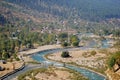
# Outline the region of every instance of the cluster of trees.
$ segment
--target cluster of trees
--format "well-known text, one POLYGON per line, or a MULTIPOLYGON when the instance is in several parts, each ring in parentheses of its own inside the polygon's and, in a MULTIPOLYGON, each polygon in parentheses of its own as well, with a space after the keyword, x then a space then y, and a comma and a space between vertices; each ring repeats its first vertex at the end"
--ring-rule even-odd
POLYGON ((34 10, 38 10, 37 11, 49 14, 56 16, 62 17, 63 18, 67 18, 71 16, 71 18, 81 17, 83 19, 94 21, 95 21, 111 18, 120 18, 120 13, 119 15, 120 9, 119 10, 120 5, 120 1, 119 0, 113 1, 115 0, 108 0, 110 1, 106 0, 102 1, 97 0, 93 1, 95 0, 90 1, 86 0, 69 0, 69 2, 65 0, 54 0, 50 1, 46 0, 35 0, 37 1, 31 0, 32 1, 26 0, 19 0, 21 1, 15 0, 5 0, 12 3, 17 4, 24 7, 29 9, 29 8, 34 10))
POLYGON ((61 33, 58 35, 58 39, 62 42, 63 42, 67 41, 68 37, 68 34, 66 33, 61 33))
POLYGON ((12 57, 10 56, 14 56, 14 54, 16 55, 18 51, 23 50, 29 49, 30 48, 34 48, 36 44, 38 45, 42 45, 55 44, 57 41, 57 39, 62 42, 64 42, 61 44, 65 47, 71 45, 75 46, 79 46, 79 40, 77 36, 73 35, 69 35, 70 40, 68 44, 67 40, 68 42, 68 34, 66 33, 62 33, 55 35, 57 34, 51 33, 46 33, 48 32, 43 33, 32 31, 31 32, 31 28, 27 27, 18 27, 8 24, 10 25, 1 26, 0 29, 0 33, 1 31, 0 36, 0 59, 6 59, 12 57))
POLYGON ((17 28, 13 26, 6 26, 4 27, 0 27, 0 32, 1 30, 0 37, 0 58, 2 59, 6 59, 10 57, 11 55, 15 54, 20 50, 28 49, 30 48, 34 48, 34 45, 37 44, 41 45, 50 44, 55 44, 56 42, 56 38, 58 38, 62 43, 63 41, 62 46, 64 46, 65 47, 69 45, 78 46, 79 46, 79 39, 78 37, 74 35, 70 35, 69 37, 70 39, 69 43, 67 42, 68 38, 68 34, 66 33, 61 33, 57 35, 59 36, 54 35, 56 34, 50 33, 52 34, 46 33, 33 32, 29 31, 27 27, 24 27, 18 30, 19 29, 15 29, 17 28))
POLYGON ((2 58, 7 59, 5 58, 9 58, 11 53, 14 52, 16 43, 14 42, 16 41, 11 40, 9 37, 9 32, 6 31, 10 30, 4 27, 0 27, 0 32, 1 30, 0 37, 0 60, 2 58))
POLYGON ((78 37, 79 36, 73 35, 70 37, 70 43, 74 46, 79 46, 79 43, 80 41, 78 37))
POLYGON ((0 27, 0 33, 1 31, 0 36, 0 59, 6 59, 12 57, 10 56, 14 56, 15 53, 16 55, 18 51, 21 50, 32 48, 34 48, 34 45, 37 44, 39 45, 52 44, 56 43, 56 39, 55 41, 56 37, 55 34, 51 34, 45 33, 41 34, 43 33, 29 31, 27 27, 21 27, 21 29, 18 29, 18 27, 14 27, 13 25, 8 25, 6 26, 0 27))
POLYGON ((74 35, 69 35, 69 37, 67 33, 61 33, 60 35, 59 33, 59 38, 62 43, 62 46, 65 47, 72 45, 73 46, 77 46, 75 47, 79 46, 79 44, 80 40, 79 40, 78 36, 74 35), (69 40, 69 41, 68 42, 68 40, 69 40))

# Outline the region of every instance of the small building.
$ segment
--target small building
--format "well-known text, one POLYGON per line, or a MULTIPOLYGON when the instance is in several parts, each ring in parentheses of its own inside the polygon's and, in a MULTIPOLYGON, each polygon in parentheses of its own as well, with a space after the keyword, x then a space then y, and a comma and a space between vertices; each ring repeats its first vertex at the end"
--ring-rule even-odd
POLYGON ((6 69, 0 66, 0 71, 2 71, 6 69))
POLYGON ((0 60, 0 63, 6 64, 6 61, 4 60, 0 60))

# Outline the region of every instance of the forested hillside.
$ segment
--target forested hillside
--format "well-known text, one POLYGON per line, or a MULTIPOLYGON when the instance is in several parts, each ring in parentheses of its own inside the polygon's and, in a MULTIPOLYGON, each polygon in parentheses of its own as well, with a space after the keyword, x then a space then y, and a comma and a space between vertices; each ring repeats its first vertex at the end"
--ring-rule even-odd
POLYGON ((40 29, 45 26, 47 26, 53 28, 62 28, 68 26, 71 28, 76 29, 77 29, 77 31, 93 32, 93 33, 97 32, 101 29, 106 31, 107 30, 111 32, 112 30, 117 29, 120 27, 120 4, 119 6, 120 2, 119 0, 68 0, 70 1, 66 0, 34 0, 4 0, 0 2, 0 21, 1 25, 5 24, 6 23, 10 23, 14 25, 15 26, 20 27, 28 26, 31 28, 40 28, 40 29))
POLYGON ((0 25, 5 25, 3 24, 7 23, 7 21, 4 16, 0 14, 0 25))
POLYGON ((39 0, 33 1, 35 0, 5 0, 5 1, 23 6, 28 9, 36 10, 43 13, 47 13, 52 15, 57 16, 64 18, 75 18, 77 17, 87 20, 97 21, 110 18, 120 18, 120 13, 119 15, 120 11, 120 1, 118 0, 68 0, 70 1, 66 0, 39 0))

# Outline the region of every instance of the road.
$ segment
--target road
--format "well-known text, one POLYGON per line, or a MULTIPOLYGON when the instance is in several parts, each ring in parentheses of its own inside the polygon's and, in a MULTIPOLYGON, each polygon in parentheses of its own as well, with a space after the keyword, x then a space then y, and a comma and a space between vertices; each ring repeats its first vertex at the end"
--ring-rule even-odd
POLYGON ((38 68, 42 68, 43 66, 40 64, 27 64, 27 66, 26 64, 24 69, 13 74, 4 79, 5 80, 17 80, 16 77, 21 74, 27 71, 38 68))

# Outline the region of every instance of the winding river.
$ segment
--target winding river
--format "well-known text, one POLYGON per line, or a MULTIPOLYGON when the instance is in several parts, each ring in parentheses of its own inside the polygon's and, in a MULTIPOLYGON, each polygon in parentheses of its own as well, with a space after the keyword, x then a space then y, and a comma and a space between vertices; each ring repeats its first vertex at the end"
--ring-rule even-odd
MULTIPOLYGON (((66 48, 66 49, 51 49, 51 50, 44 50, 44 51, 41 51, 33 55, 32 56, 33 59, 43 63, 45 63, 46 66, 48 66, 48 65, 52 64, 52 65, 55 65, 55 66, 62 66, 63 64, 61 63, 50 61, 44 58, 44 57, 46 54, 55 53, 55 52, 59 52, 59 51, 65 51, 65 50, 75 50, 76 48, 66 48)), ((73 66, 73 65, 66 65, 65 67, 76 71, 79 72, 88 78, 89 80, 106 80, 105 76, 98 74, 92 71, 87 69, 84 69, 84 68, 80 68, 81 67, 73 66)), ((82 46, 81 48, 83 48, 82 46)), ((78 48, 77 48, 78 49, 78 48)))
MULTIPOLYGON (((31 69, 40 68, 41 66, 41 68, 46 66, 47 67, 52 64, 52 65, 57 66, 59 67, 60 65, 60 67, 64 65, 63 63, 56 62, 45 59, 45 57, 43 57, 47 54, 54 53, 61 51, 65 51, 67 50, 71 51, 69 50, 74 50, 79 48, 66 48, 67 49, 61 48, 63 49, 60 48, 58 49, 44 50, 37 53, 31 55, 31 56, 33 59, 38 61, 44 64, 45 62, 45 66, 38 65, 34 65, 28 64, 24 66, 26 67, 22 70, 15 73, 11 75, 6 77, 4 80, 12 80, 18 76, 18 75, 30 70, 31 69)), ((93 71, 83 68, 71 65, 67 65, 67 63, 65 67, 76 71, 79 72, 85 76, 90 80, 106 80, 106 77, 103 75, 97 73, 93 71)), ((108 41, 104 40, 103 42, 102 40, 103 46, 100 48, 106 48, 110 47, 110 44, 109 46, 108 41)), ((91 49, 95 49, 93 47, 89 47, 92 46, 93 43, 89 46, 79 47, 80 48, 79 49, 86 50, 91 49)))

